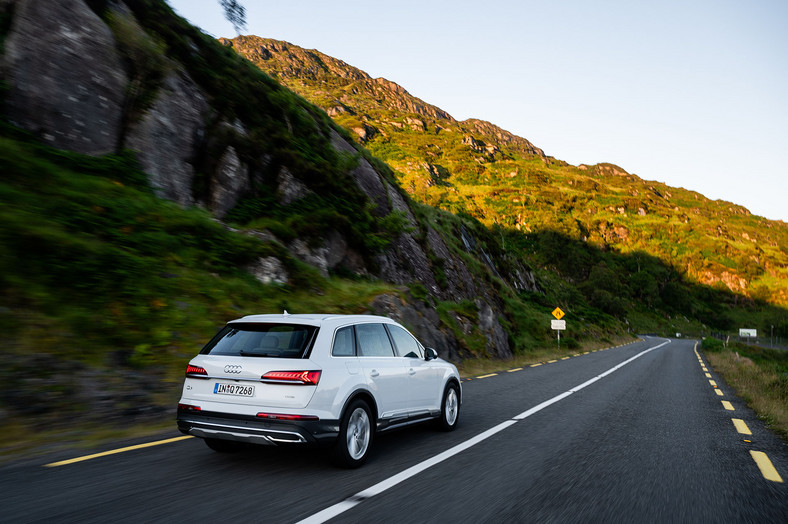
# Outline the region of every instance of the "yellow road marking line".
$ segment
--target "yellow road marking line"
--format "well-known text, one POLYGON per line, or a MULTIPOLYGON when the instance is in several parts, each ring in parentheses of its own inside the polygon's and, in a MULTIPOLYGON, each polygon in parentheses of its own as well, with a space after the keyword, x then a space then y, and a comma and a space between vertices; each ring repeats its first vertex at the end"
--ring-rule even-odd
POLYGON ((737 431, 741 434, 752 435, 752 433, 744 421, 740 419, 733 418, 732 421, 737 431))
POLYGON ((717 386, 716 382, 713 380, 709 380, 710 385, 716 388, 717 386))
POLYGON ((497 373, 493 373, 489 374, 476 377, 478 379, 488 378, 490 377, 497 376, 497 373))
POLYGON ((712 378, 711 374, 707 373, 705 374, 706 378, 712 379, 710 378, 712 378))
POLYGON ((54 467, 66 465, 97 458, 124 452, 151 447, 159 445, 166 444, 193 438, 192 436, 182 436, 164 440, 152 442, 126 447, 108 451, 70 459, 56 462, 44 465, 44 467, 54 467))
POLYGON ((546 363, 553 363, 557 362, 557 360, 550 360, 546 363))
POLYGON ((568 356, 566 357, 561 358, 561 360, 566 360, 572 358, 568 356))
POLYGON ((723 406, 726 410, 733 411, 735 411, 734 407, 732 405, 729 401, 721 401, 723 406))
POLYGON ((774 467, 767 455, 763 452, 750 450, 750 454, 758 466, 763 476, 768 480, 781 483, 783 482, 783 480, 774 467))
POLYGON ((723 392, 719 389, 716 389, 715 387, 715 393, 719 396, 724 396, 723 392))
POLYGON ((540 363, 536 363, 538 364, 533 364, 529 366, 531 367, 538 367, 544 364, 540 363))
POLYGON ((708 369, 704 366, 703 365, 702 369, 704 372, 708 372, 708 369))
POLYGON ((519 371, 523 369, 522 367, 518 367, 520 368, 516 368, 508 370, 508 372, 514 372, 519 371))

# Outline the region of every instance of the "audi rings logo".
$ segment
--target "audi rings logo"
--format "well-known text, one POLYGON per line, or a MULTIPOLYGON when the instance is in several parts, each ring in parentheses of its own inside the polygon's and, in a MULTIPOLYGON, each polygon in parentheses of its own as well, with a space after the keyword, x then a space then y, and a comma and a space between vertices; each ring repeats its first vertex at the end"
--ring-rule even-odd
POLYGON ((240 365, 226 365, 224 368, 224 372, 230 374, 240 374, 242 370, 242 366, 240 365))

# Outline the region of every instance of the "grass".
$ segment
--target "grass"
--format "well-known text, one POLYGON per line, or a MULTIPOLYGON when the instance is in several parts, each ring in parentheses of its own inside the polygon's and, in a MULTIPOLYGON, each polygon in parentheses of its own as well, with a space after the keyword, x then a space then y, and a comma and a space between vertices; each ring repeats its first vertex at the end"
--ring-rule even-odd
POLYGON ((707 360, 712 366, 749 406, 768 427, 780 435, 783 439, 788 440, 788 351, 736 344, 728 347, 706 341, 711 339, 705 339, 703 347, 707 360))

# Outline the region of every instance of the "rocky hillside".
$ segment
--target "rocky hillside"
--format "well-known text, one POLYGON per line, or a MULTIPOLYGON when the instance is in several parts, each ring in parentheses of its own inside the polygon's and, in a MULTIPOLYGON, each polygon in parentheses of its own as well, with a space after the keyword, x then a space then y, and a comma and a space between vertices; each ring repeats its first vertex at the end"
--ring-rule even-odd
MULTIPOLYGON (((383 79, 371 79, 367 74, 340 61, 313 50, 305 50, 288 43, 250 36, 219 40, 298 93, 325 109, 336 121, 355 134, 363 145, 394 168, 399 182, 414 199, 444 209, 468 212, 488 226, 497 225, 529 233, 556 231, 584 242, 626 253, 642 251, 657 257, 695 282, 788 306, 788 224, 752 216, 747 209, 725 201, 711 201, 698 193, 643 180, 612 164, 570 166, 547 156, 529 142, 479 119, 459 122, 441 110, 409 95, 404 89, 383 79)), ((584 280, 588 272, 564 276, 584 280)), ((540 261, 547 266, 556 265, 550 259, 540 261)))
MULTIPOLYGON (((14 363, 0 371, 7 388, 0 398, 0 414, 52 421, 55 413, 99 417, 117 413, 139 415, 173 407, 184 363, 222 322, 252 312, 376 312, 400 319, 426 343, 454 362, 476 357, 505 358, 549 343, 548 306, 525 301, 521 294, 542 292, 527 263, 502 250, 493 234, 471 218, 461 218, 414 203, 397 184, 390 168, 361 148, 323 112, 178 17, 161 0, 4 0, 0 5, 0 38, 3 118, 0 127, 0 210, 0 322, 6 334, 3 360, 14 363), (101 396, 91 395, 84 384, 102 388, 101 396)), ((618 322, 579 327, 574 337, 611 336, 624 329, 618 322)), ((369 85, 394 92, 396 86, 373 82, 369 85)))
MULTIPOLYGON (((283 43, 252 39, 217 42, 175 15, 163 0, 1 0, 0 5, 0 103, 0 322, 4 335, 0 417, 23 436, 31 424, 45 425, 166 413, 176 402, 185 363, 224 321, 252 312, 375 312, 399 319, 426 343, 454 362, 481 357, 506 358, 551 346, 550 313, 558 304, 569 313, 563 348, 645 331, 682 332, 729 328, 738 318, 788 331, 784 311, 730 292, 745 260, 754 273, 744 291, 754 297, 753 282, 762 283, 769 297, 784 284, 785 226, 777 222, 751 226, 759 219, 688 193, 645 182, 613 166, 572 167, 550 157, 525 140, 479 119, 459 122, 386 80, 373 79, 339 61, 283 43), (695 286, 682 262, 703 250, 681 239, 703 237, 715 211, 719 244, 745 248, 741 258, 732 250, 726 257, 730 278, 718 289, 695 286), (270 76, 236 53, 249 43, 270 76), (656 244, 673 254, 668 264, 648 254, 656 244)), ((715 253, 701 269, 719 275, 715 253)))

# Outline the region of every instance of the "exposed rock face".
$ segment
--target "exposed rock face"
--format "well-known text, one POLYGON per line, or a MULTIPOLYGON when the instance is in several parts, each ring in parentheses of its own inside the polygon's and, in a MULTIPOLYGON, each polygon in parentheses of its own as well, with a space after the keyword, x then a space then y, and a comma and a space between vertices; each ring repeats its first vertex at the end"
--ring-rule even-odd
MULTIPOLYGON (((407 284, 415 280, 423 284, 432 295, 437 297, 443 295, 436 281, 427 255, 411 233, 403 233, 398 236, 388 250, 377 257, 381 275, 386 280, 398 284, 407 284)), ((393 210, 405 213, 408 228, 417 228, 417 223, 410 209, 403 198, 395 189, 385 182, 385 193, 387 197, 387 201, 391 201, 393 210)))
POLYGON ((418 301, 403 302, 400 298, 392 295, 380 295, 370 305, 371 311, 375 314, 387 316, 401 323, 415 334, 426 347, 431 347, 437 350, 440 357, 455 362, 462 360, 461 349, 455 337, 441 329, 441 322, 439 316, 433 309, 418 301))
MULTIPOLYGON (((285 81, 289 78, 297 77, 313 80, 330 79, 334 81, 339 77, 346 85, 346 89, 368 94, 371 99, 379 101, 380 105, 389 108, 394 108, 405 113, 413 113, 435 119, 442 119, 454 122, 453 118, 443 110, 412 96, 401 86, 383 78, 372 78, 366 73, 342 61, 315 50, 307 50, 287 42, 251 36, 237 36, 231 40, 223 38, 218 40, 223 44, 233 48, 256 63, 265 63, 264 69, 272 75, 285 81)), ((344 109, 352 109, 352 104, 344 109)), ((360 113, 359 108, 353 108, 360 113)))
POLYGON ((259 281, 264 284, 285 284, 288 280, 288 275, 281 261, 275 257, 262 257, 255 264, 246 269, 259 281))
POLYGON ((212 186, 210 208, 217 217, 222 217, 235 206, 240 196, 249 190, 250 180, 247 166, 241 162, 234 148, 230 146, 225 151, 219 161, 212 186))
POLYGON ((512 146, 524 152, 546 158, 545 153, 541 149, 536 147, 529 141, 521 137, 515 135, 489 122, 476 119, 468 119, 461 123, 468 126, 475 132, 494 138, 498 143, 512 146))
POLYGON ((278 179, 278 187, 277 189, 279 202, 283 205, 288 205, 296 201, 305 197, 311 193, 310 189, 292 175, 285 166, 280 171, 278 179))
POLYGON ((446 276, 446 280, 451 283, 445 293, 448 299, 456 302, 465 298, 478 296, 478 289, 474 282, 473 277, 465 264, 452 255, 446 244, 441 237, 433 228, 429 227, 427 234, 427 241, 430 248, 437 257, 443 261, 443 270, 446 276))
POLYGON ((487 339, 486 350, 492 356, 498 358, 512 358, 512 353, 508 341, 508 336, 498 320, 494 311, 490 304, 480 299, 475 302, 478 310, 479 324, 479 328, 485 335, 487 339))
POLYGON ((295 257, 304 262, 317 268, 325 278, 334 270, 342 268, 357 275, 369 276, 364 260, 360 253, 349 247, 344 237, 336 231, 330 231, 325 237, 324 242, 318 246, 311 246, 306 242, 300 239, 293 240, 287 247, 290 253, 295 257))
MULTIPOLYGON (((366 160, 362 158, 359 164, 351 173, 354 178, 361 189, 370 199, 377 206, 374 212, 379 216, 383 216, 388 215, 391 209, 387 198, 388 194, 379 174, 375 170, 366 160)), ((357 152, 356 148, 340 136, 337 132, 332 130, 331 141, 334 148, 342 152, 355 154, 357 152)))
POLYGON ((6 101, 7 113, 10 120, 21 127, 39 135, 51 146, 93 155, 103 154, 115 151, 119 137, 124 91, 127 81, 122 62, 117 52, 112 31, 80 0, 18 0, 15 5, 14 18, 11 30, 6 40, 2 65, 9 87, 6 101))
MULTIPOLYGON (((193 204, 192 183, 194 176, 193 161, 198 148, 202 145, 205 133, 205 120, 209 110, 205 95, 185 73, 172 71, 165 79, 156 99, 139 123, 133 125, 127 136, 125 147, 137 151, 142 167, 150 176, 150 182, 159 195, 185 206, 193 204)), ((237 178, 235 171, 241 168, 234 151, 223 165, 228 171, 226 179, 237 178)), ((220 196, 218 205, 223 209, 227 206, 227 199, 220 196)))

